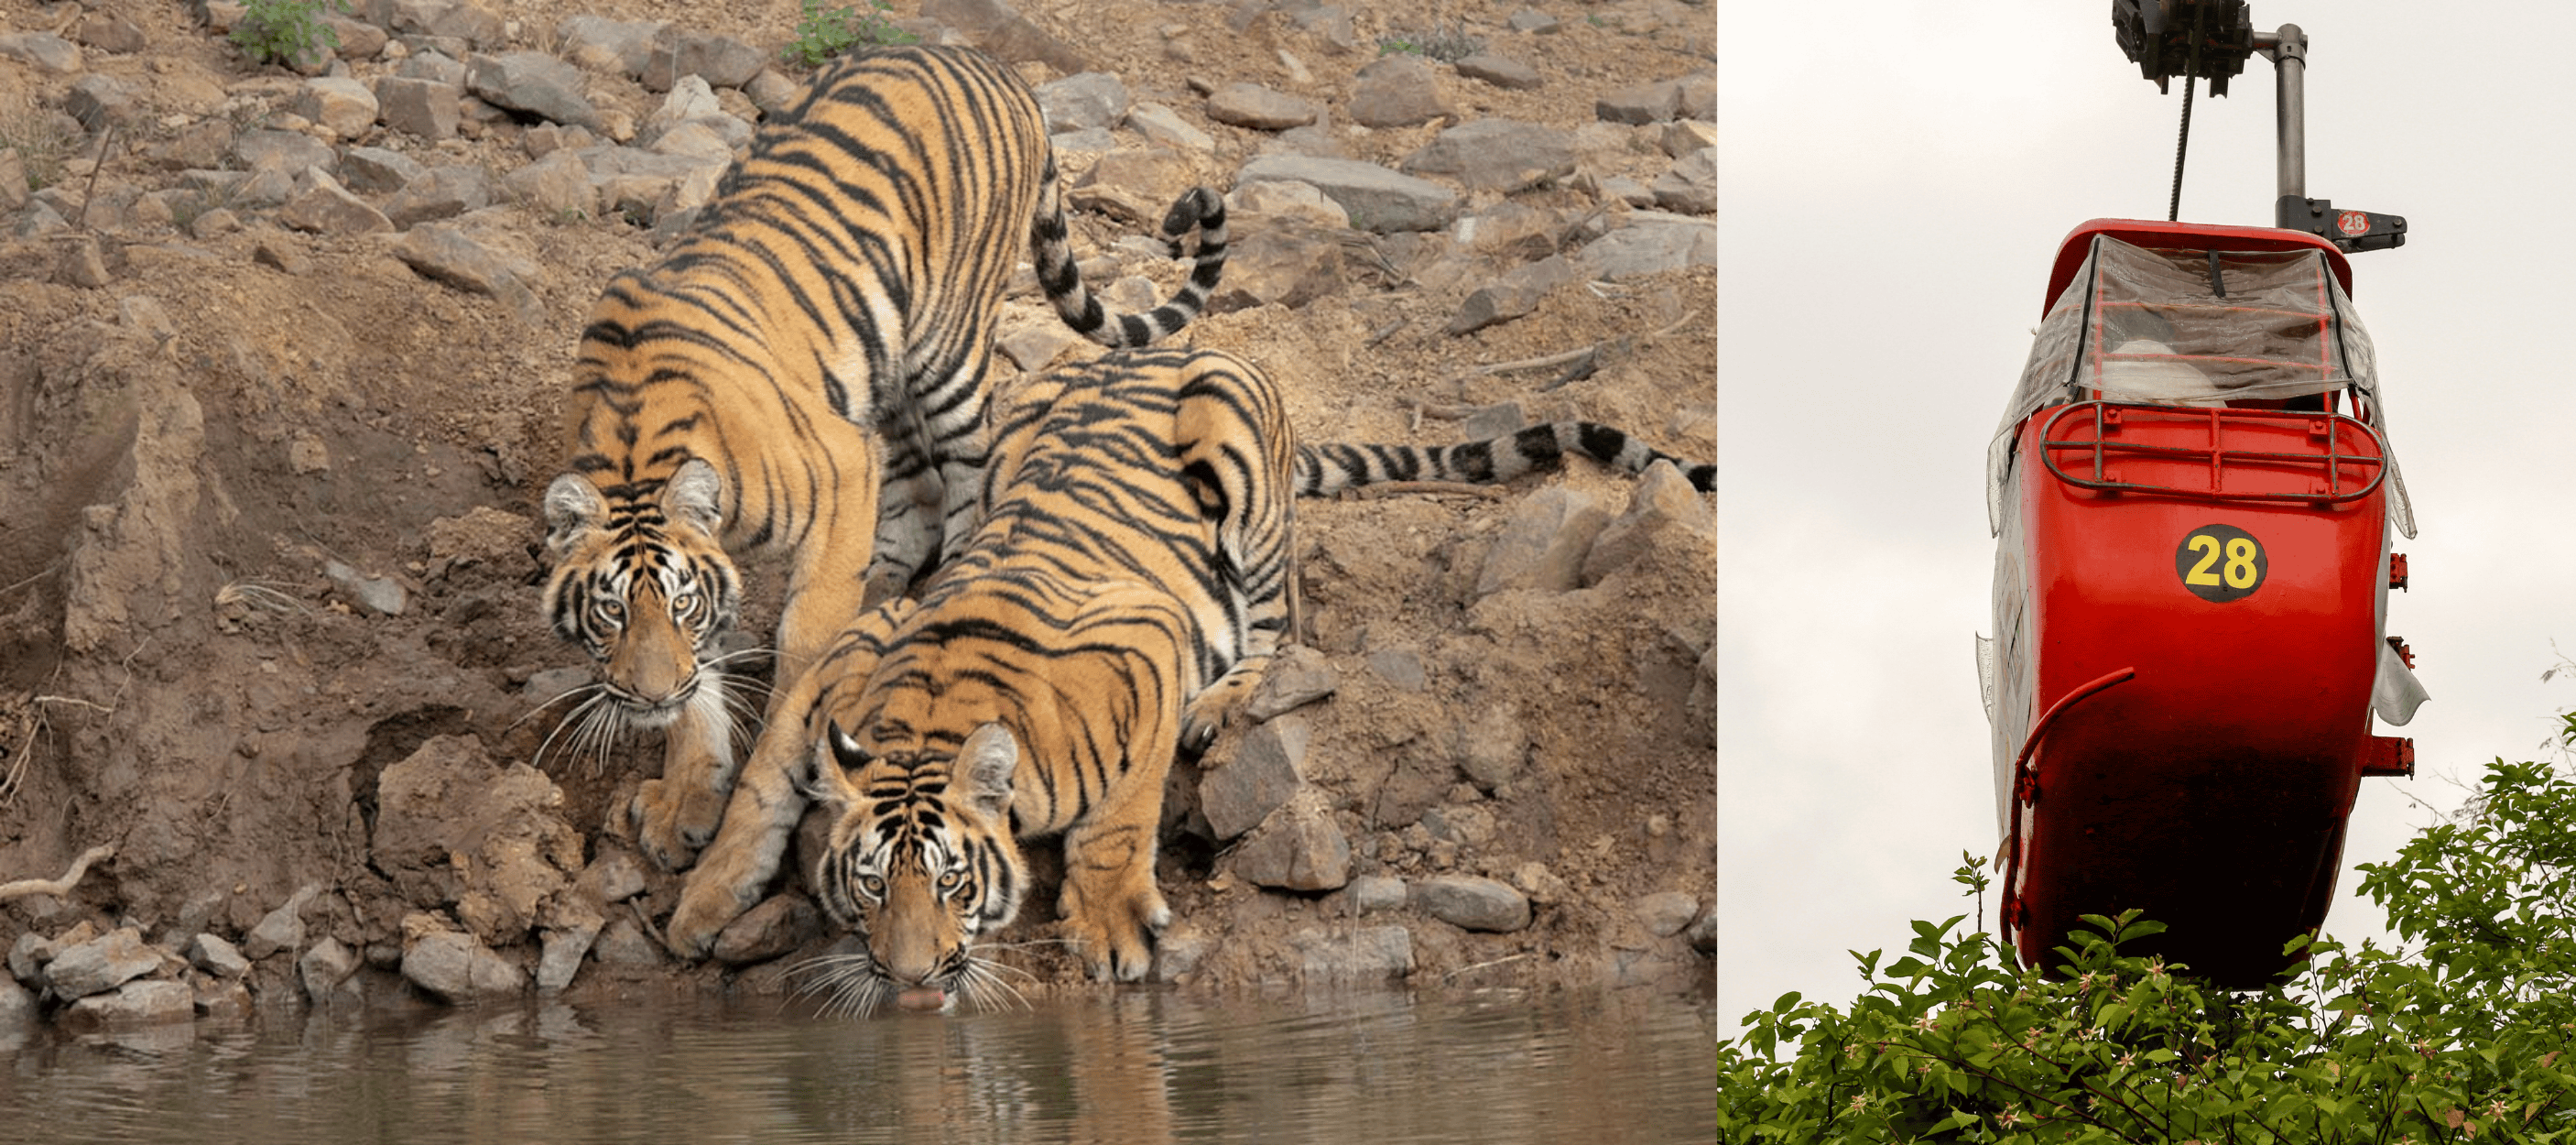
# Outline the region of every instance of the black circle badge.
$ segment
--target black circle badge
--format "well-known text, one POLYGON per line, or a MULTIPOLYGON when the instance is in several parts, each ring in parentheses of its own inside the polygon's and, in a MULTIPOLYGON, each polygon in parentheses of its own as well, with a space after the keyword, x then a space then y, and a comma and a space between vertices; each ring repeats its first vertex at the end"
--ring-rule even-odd
POLYGON ((2175 569, 2184 587, 2197 596, 2213 602, 2229 602, 2249 596, 2261 586, 2268 572, 2268 555, 2259 541, 2247 532, 2232 525, 2209 524, 2188 532, 2175 552, 2175 569))

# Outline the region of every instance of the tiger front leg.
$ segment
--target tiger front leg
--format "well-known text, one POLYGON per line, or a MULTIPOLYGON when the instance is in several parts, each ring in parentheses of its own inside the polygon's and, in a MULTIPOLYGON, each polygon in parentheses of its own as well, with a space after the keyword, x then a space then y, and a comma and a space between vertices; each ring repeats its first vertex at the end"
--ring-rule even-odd
POLYGON ((1173 714, 1166 713, 1144 718, 1131 727, 1138 737, 1129 744, 1128 766, 1064 834, 1065 876, 1058 903, 1065 930, 1096 980, 1139 981, 1149 972, 1160 934, 1172 923, 1172 912, 1160 892, 1154 873, 1163 788, 1175 750, 1173 714))
POLYGON ((665 933, 668 946, 681 959, 704 959, 724 927, 760 901, 806 802, 794 779, 803 753, 812 747, 801 718, 770 724, 761 734, 741 784, 734 791, 720 831, 684 883, 681 898, 665 933))
POLYGON ((738 769, 732 742, 732 727, 720 686, 710 685, 703 688, 666 729, 665 761, 661 777, 645 781, 628 805, 629 823, 646 855, 664 870, 683 871, 716 834, 738 769))

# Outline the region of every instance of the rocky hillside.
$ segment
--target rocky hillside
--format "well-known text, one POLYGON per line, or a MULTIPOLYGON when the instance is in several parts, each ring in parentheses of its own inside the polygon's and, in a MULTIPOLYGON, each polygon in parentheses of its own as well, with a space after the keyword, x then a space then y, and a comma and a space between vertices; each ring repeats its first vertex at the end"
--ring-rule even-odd
MULTIPOLYGON (((558 465, 561 403, 577 329, 602 284, 685 229, 738 148, 811 74, 786 51, 820 34, 793 2, 369 0, 327 22, 337 47, 263 64, 240 47, 258 21, 225 2, 0 2, 0 746, 0 884, 0 920, 0 1038, 41 1014, 74 1025, 229 1016, 272 1005, 411 1005, 533 990, 599 995, 791 987, 786 969, 835 942, 793 883, 727 933, 714 963, 677 965, 654 939, 679 881, 638 858, 615 811, 657 764, 659 744, 569 745, 554 700, 588 673, 537 617, 535 498, 558 465)), ((1280 380, 1306 440, 1447 442, 1571 416, 1616 423, 1681 456, 1714 458, 1714 33, 1708 9, 1670 0, 1546 0, 1463 11, 1297 2, 903 0, 845 13, 853 36, 975 44, 1015 65, 1039 91, 1069 185, 1084 276, 1125 307, 1167 292, 1187 271, 1147 237, 1164 204, 1196 183, 1226 191, 1238 240, 1214 313, 1180 337, 1256 360, 1280 380)), ((1179 916, 1156 976, 1197 987, 1407 978, 1427 987, 1602 985, 1689 989, 1709 980, 1714 934, 1714 506, 1665 469, 1640 478, 1582 467, 1497 490, 1434 490, 1303 505, 1304 646, 1277 670, 1256 715, 1171 782, 1162 882, 1179 916)), ((999 339, 1011 366, 1029 371, 1086 354, 1023 275, 999 339)), ((1045 984, 1079 981, 1040 897, 1000 954, 1045 984)), ((745 639, 769 631, 775 600, 757 600, 745 639)))

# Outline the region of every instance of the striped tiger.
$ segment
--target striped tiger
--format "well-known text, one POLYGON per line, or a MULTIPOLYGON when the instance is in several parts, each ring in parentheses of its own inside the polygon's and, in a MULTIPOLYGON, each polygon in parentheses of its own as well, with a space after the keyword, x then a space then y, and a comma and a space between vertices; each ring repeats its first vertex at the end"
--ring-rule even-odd
POLYGON ((760 739, 714 842, 688 879, 666 935, 677 954, 704 957, 721 927, 758 900, 809 797, 832 809, 829 851, 812 881, 828 914, 868 938, 846 1000, 862 1010, 901 988, 973 992, 991 982, 970 944, 1010 923, 1028 886, 1017 837, 1062 833, 1066 859, 1059 905, 1067 933, 1095 977, 1133 981, 1149 968, 1154 939, 1172 917, 1153 875, 1163 782, 1177 752, 1202 749, 1244 703, 1290 625, 1294 449, 1273 383, 1249 364, 1220 352, 1151 349, 1110 353, 1089 364, 1020 380, 994 399, 994 448, 977 532, 914 601, 895 600, 858 616, 772 717, 795 733, 760 739))
POLYGON ((1042 286, 1065 323, 1104 346, 1140 345, 1172 333, 1199 313, 1221 273, 1227 239, 1222 200, 1203 187, 1182 196, 1162 225, 1168 240, 1199 232, 1193 275, 1170 301, 1144 314, 1107 313, 1075 271, 1051 148, 1032 92, 1009 70, 967 49, 902 46, 846 57, 823 70, 798 105, 762 129, 694 227, 657 264, 618 275, 606 288, 582 333, 568 413, 567 467, 542 498, 553 568, 542 602, 556 632, 587 650, 605 677, 555 732, 592 751, 625 728, 666 728, 666 763, 627 809, 641 846, 664 868, 682 869, 712 834, 734 779, 733 733, 744 716, 714 644, 736 619, 742 593, 736 555, 783 554, 792 567, 775 647, 781 686, 812 661, 865 599, 890 595, 966 534, 986 450, 982 429, 996 314, 1024 235, 1042 286))
MULTIPOLYGON (((713 845, 688 879, 666 935, 682 957, 704 957, 722 926, 758 901, 810 799, 828 810, 827 844, 808 885, 833 919, 865 937, 860 952, 817 964, 836 1007, 861 1013, 902 992, 928 990, 983 1005, 1006 993, 972 945, 1012 921, 1029 886, 1018 838, 1062 832, 1067 856, 1058 909, 1094 977, 1130 981, 1143 975, 1170 914, 1153 876, 1163 782, 1176 753, 1202 751, 1240 711, 1294 621, 1294 497, 1414 474, 1497 481, 1576 451, 1637 470, 1664 457, 1607 427, 1574 422, 1456 448, 1296 446, 1272 382, 1251 365, 1218 351, 1115 351, 1089 364, 1015 382, 994 398, 995 447, 985 486, 982 524, 957 559, 932 576, 920 600, 889 602, 858 617, 775 715, 795 731, 760 741, 713 845)), ((1710 467, 1691 466, 1694 483, 1710 482, 1710 467)))

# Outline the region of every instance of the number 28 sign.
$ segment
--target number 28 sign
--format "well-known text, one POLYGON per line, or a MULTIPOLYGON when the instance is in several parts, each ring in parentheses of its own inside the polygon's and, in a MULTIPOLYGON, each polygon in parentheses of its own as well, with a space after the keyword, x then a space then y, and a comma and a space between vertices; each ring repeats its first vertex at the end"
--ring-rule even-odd
POLYGON ((2224 603, 2249 596, 2261 586, 2268 571, 2268 555, 2259 541, 2247 532, 2232 525, 2211 524, 2189 531, 2176 550, 2175 571, 2186 589, 2205 600, 2224 603))

